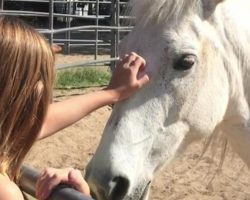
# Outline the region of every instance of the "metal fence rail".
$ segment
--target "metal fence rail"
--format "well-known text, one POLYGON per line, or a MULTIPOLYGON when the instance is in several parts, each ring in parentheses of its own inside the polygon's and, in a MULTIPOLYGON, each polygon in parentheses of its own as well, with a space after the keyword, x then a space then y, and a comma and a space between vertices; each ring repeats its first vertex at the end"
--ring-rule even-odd
POLYGON ((123 14, 128 0, 0 0, 0 15, 13 15, 24 19, 36 27, 38 31, 46 36, 51 44, 54 43, 63 47, 64 53, 69 54, 72 52, 88 54, 94 55, 94 63, 102 63, 95 61, 99 60, 99 55, 110 55, 110 62, 113 62, 118 56, 118 46, 120 41, 132 28, 132 26, 125 26, 121 24, 129 24, 125 22, 132 18, 123 14), (43 20, 43 24, 39 22, 43 20))
MULTIPOLYGON (((32 168, 27 166, 23 166, 21 171, 20 186, 23 191, 32 196, 35 197, 35 188, 37 177, 39 176, 39 172, 38 172, 32 168)), ((93 200, 92 198, 84 195, 73 189, 68 186, 62 185, 63 186, 58 186, 53 192, 48 199, 49 200, 93 200)))

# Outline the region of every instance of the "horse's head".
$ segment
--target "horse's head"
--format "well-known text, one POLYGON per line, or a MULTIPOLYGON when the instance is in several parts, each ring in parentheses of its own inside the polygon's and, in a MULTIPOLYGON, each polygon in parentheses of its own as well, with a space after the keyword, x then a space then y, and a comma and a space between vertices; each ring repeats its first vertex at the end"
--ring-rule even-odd
POLYGON ((149 185, 154 175, 164 164, 168 163, 186 146, 196 139, 210 135, 221 122, 226 112, 229 96, 228 76, 224 67, 221 42, 214 24, 219 23, 214 15, 220 9, 215 6, 224 6, 217 4, 221 1, 211 0, 202 0, 161 0, 157 1, 147 0, 134 0, 134 12, 136 19, 136 25, 134 29, 123 42, 121 46, 122 55, 133 50, 143 56, 147 62, 147 69, 151 76, 151 82, 130 99, 116 105, 107 124, 101 141, 96 153, 88 166, 86 177, 97 199, 106 200, 140 200, 147 199, 149 185))

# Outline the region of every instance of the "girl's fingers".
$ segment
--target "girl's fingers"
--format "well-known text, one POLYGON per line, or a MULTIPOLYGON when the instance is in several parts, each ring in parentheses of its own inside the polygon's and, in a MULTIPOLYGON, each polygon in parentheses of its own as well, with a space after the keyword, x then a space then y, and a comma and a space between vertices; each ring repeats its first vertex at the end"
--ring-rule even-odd
POLYGON ((132 52, 123 60, 124 65, 126 62, 127 65, 125 66, 130 67, 133 62, 135 61, 138 56, 136 53, 132 52))
POLYGON ((46 200, 49 196, 54 188, 61 183, 61 180, 55 176, 51 178, 49 178, 44 180, 40 186, 40 192, 38 198, 40 200, 46 200))
POLYGON ((145 71, 146 63, 146 62, 142 57, 137 54, 133 52, 128 55, 125 55, 124 59, 119 63, 113 74, 110 82, 107 88, 107 89, 111 89, 116 91, 119 97, 117 101, 120 101, 128 98, 148 82, 149 78, 145 71))
POLYGON ((36 186, 36 195, 39 200, 44 200, 48 198, 54 188, 61 183, 66 182, 67 182, 68 178, 68 174, 67 169, 63 170, 64 169, 58 169, 48 168, 50 169, 46 169, 44 173, 39 177, 36 186))
POLYGON ((69 181, 69 185, 70 183, 74 188, 75 186, 75 189, 84 194, 88 196, 90 196, 90 191, 89 187, 87 183, 83 178, 81 172, 78 170, 71 170, 69 173, 68 177, 69 181))
POLYGON ((90 196, 90 190, 88 185, 84 179, 80 171, 78 170, 72 169, 74 168, 61 169, 47 168, 41 175, 38 179, 36 185, 36 195, 39 200, 46 200, 49 196, 55 187, 62 183, 67 184, 73 187, 83 194, 90 196))
POLYGON ((126 54, 120 59, 123 60, 125 59, 128 58, 129 54, 126 54))
POLYGON ((131 68, 135 69, 136 73, 141 69, 145 67, 146 66, 146 62, 142 57, 138 56, 136 58, 131 65, 131 68))
POLYGON ((44 186, 42 186, 44 182, 48 177, 50 172, 50 169, 48 168, 44 170, 38 178, 36 184, 36 196, 39 197, 41 196, 41 190, 42 192, 41 188, 44 186))
POLYGON ((127 54, 126 54, 122 57, 121 57, 117 63, 117 67, 122 66, 122 64, 123 64, 125 59, 127 59, 129 55, 127 54))
POLYGON ((150 79, 148 75, 149 74, 145 74, 138 80, 140 87, 140 88, 145 85, 150 81, 150 79))

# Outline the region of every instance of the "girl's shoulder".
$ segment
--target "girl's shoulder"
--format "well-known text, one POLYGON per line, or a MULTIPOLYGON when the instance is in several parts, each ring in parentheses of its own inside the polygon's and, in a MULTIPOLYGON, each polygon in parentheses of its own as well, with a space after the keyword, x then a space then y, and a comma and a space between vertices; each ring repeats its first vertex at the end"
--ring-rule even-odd
POLYGON ((24 200, 22 193, 18 186, 13 182, 8 179, 9 178, 0 174, 0 200, 24 200))

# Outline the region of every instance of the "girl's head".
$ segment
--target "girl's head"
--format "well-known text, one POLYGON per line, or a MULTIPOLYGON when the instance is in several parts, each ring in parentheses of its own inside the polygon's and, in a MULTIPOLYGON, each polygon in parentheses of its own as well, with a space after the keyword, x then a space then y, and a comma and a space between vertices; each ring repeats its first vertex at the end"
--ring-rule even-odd
POLYGON ((36 139, 41 129, 48 107, 52 98, 52 89, 54 74, 54 56, 50 47, 42 36, 32 28, 16 18, 6 17, 0 17, 0 173, 7 173, 12 180, 16 180, 20 167, 25 156, 28 152, 36 139))

